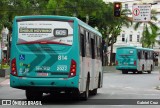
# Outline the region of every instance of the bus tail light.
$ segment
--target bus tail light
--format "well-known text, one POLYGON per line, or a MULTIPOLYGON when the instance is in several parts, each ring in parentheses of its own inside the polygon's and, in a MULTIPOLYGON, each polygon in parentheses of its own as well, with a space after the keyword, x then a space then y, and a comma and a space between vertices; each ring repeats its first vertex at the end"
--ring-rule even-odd
POLYGON ((116 61, 116 65, 118 65, 118 61, 116 61))
POLYGON ((73 77, 76 76, 76 63, 72 58, 71 63, 70 70, 69 77, 73 77))
POLYGON ((12 59, 11 64, 11 73, 13 76, 17 76, 17 72, 16 63, 16 59, 14 59, 16 58, 12 59))
POLYGON ((134 65, 136 65, 136 59, 134 62, 134 65))

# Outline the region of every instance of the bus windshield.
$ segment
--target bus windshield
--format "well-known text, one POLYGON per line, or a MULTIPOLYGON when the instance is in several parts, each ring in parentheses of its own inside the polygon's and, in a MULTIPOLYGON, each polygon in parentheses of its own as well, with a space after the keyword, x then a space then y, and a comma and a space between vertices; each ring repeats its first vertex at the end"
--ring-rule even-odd
POLYGON ((133 56, 135 54, 135 50, 133 49, 118 49, 118 55, 121 57, 133 56))
POLYGON ((45 21, 47 20, 42 21, 36 20, 38 21, 33 20, 35 21, 17 21, 18 25, 18 40, 17 44, 57 44, 72 45, 73 39, 73 21, 45 21))

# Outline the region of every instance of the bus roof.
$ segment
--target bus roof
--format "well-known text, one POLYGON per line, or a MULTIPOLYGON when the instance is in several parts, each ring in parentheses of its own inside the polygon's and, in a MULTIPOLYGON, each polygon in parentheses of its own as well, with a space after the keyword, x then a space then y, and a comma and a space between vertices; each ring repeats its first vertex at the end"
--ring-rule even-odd
POLYGON ((101 33, 99 32, 95 29, 82 21, 80 19, 76 18, 79 24, 84 27, 96 34, 101 37, 102 37, 101 33))
POLYGON ((153 51, 153 49, 149 48, 138 47, 134 46, 125 46, 123 47, 119 47, 116 49, 121 49, 128 48, 135 49, 144 50, 148 50, 153 51))
POLYGON ((75 20, 79 23, 78 24, 91 31, 101 37, 102 37, 101 33, 97 31, 97 30, 85 23, 79 19, 75 17, 68 16, 64 16, 50 15, 33 15, 29 16, 17 16, 16 15, 15 20, 20 20, 18 21, 25 19, 29 19, 27 20, 32 19, 39 19, 44 18, 42 19, 47 18, 45 19, 55 18, 63 20, 75 20))

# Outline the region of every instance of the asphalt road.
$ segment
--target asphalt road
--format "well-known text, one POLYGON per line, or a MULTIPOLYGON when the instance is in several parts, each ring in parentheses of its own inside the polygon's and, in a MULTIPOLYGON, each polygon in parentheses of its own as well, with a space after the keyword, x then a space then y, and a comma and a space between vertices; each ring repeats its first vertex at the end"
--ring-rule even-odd
MULTIPOLYGON (((103 88, 102 88, 98 90, 98 94, 95 96, 90 96, 89 100, 87 101, 75 100, 71 98, 68 96, 62 97, 64 96, 53 97, 55 96, 45 95, 43 98, 42 106, 37 106, 39 107, 48 108, 52 107, 59 108, 80 108, 84 107, 91 108, 99 108, 97 107, 106 108, 114 108, 118 107, 123 108, 152 108, 159 108, 160 105, 160 90, 156 90, 157 86, 160 86, 159 73, 158 71, 153 71, 151 75, 146 73, 142 74, 131 74, 133 73, 125 74, 121 74, 121 72, 104 73, 103 84, 103 88), (146 101, 145 99, 147 99, 147 101, 159 101, 159 105, 147 105, 149 104, 143 105, 132 105, 132 103, 137 103, 137 101, 146 101), (152 100, 155 99, 157 100, 152 100)), ((25 91, 17 89, 11 88, 9 85, 9 80, 3 81, 5 82, 0 83, 0 99, 19 99, 22 101, 26 101, 25 92, 25 91)), ((29 107, 27 106, 3 106, 2 107, 7 108, 14 107, 12 108, 25 107, 29 107)), ((32 105, 31 108, 37 107, 32 105)))

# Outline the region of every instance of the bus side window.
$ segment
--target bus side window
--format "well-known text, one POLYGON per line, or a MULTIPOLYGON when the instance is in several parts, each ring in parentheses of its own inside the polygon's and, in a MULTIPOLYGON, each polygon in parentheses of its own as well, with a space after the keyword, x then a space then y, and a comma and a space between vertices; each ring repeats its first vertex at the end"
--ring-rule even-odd
POLYGON ((98 42, 97 47, 98 59, 100 59, 100 46, 101 48, 100 43, 100 38, 98 36, 97 40, 98 38, 97 42, 97 44, 98 42))
POLYGON ((148 59, 151 59, 151 54, 149 50, 148 53, 148 59))
POLYGON ((145 51, 145 60, 149 59, 148 58, 148 53, 149 52, 145 51))
POLYGON ((139 49, 138 52, 138 59, 141 59, 141 53, 139 49))
POLYGON ((153 59, 153 51, 151 51, 150 54, 150 59, 153 59))
POLYGON ((85 46, 86 52, 86 57, 91 57, 91 52, 90 49, 91 51, 90 44, 90 35, 89 31, 86 31, 86 48, 85 46))
POLYGON ((88 43, 90 43, 90 32, 88 32, 88 43))
POLYGON ((83 34, 82 33, 80 37, 81 39, 81 49, 82 57, 85 57, 85 45, 86 41, 85 43, 85 38, 83 34))
POLYGON ((100 53, 99 46, 100 48, 99 43, 99 37, 97 35, 97 42, 96 46, 97 54, 97 58, 100 59, 100 53))
POLYGON ((145 51, 142 50, 141 53, 141 59, 145 59, 144 54, 145 56, 145 51))
POLYGON ((91 47, 92 59, 95 59, 95 48, 94 45, 95 47, 95 42, 93 38, 91 38, 91 47))
POLYGON ((100 50, 100 56, 101 60, 103 60, 102 56, 103 58, 103 47, 102 38, 99 39, 99 45, 100 43, 99 48, 100 46, 99 52, 100 50))
POLYGON ((94 39, 95 43, 94 41, 94 46, 95 52, 94 50, 95 56, 96 59, 97 57, 97 37, 98 36, 94 35, 94 39))

